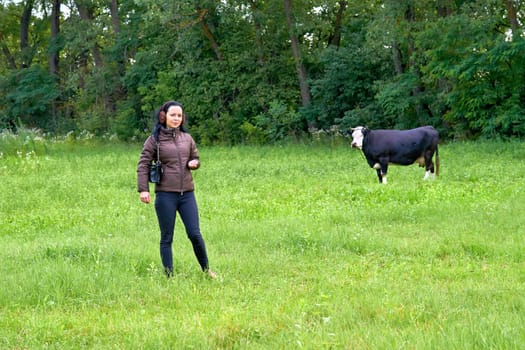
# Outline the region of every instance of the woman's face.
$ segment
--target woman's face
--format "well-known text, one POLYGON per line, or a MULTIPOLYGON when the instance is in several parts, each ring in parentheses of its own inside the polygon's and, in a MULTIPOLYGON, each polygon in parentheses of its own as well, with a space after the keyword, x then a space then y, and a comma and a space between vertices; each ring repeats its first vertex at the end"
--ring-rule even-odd
POLYGON ((182 124, 183 118, 183 112, 181 107, 179 106, 170 106, 166 113, 166 126, 169 128, 178 128, 182 124))

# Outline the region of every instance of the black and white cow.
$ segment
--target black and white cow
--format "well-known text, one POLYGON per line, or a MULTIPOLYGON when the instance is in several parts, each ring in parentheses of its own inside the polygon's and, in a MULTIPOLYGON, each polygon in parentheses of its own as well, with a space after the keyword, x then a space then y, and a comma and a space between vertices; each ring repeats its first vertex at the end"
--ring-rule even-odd
POLYGON ((439 134, 432 126, 425 126, 408 130, 371 130, 360 126, 351 129, 353 138, 351 146, 362 150, 370 167, 376 169, 379 181, 386 185, 387 181, 386 175, 389 163, 400 165, 409 165, 417 162, 421 167, 425 166, 426 172, 424 177, 425 181, 429 176, 439 175, 439 161, 438 148, 439 134), (435 152, 436 165, 435 169, 432 159, 435 152))

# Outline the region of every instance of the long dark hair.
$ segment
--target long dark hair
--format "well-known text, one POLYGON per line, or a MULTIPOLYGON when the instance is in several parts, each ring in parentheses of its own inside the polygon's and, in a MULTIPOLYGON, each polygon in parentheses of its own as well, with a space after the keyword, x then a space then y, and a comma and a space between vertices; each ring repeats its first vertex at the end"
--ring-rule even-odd
POLYGON ((186 116, 184 112, 184 109, 182 104, 176 101, 166 101, 155 113, 155 123, 152 134, 157 141, 158 139, 159 132, 162 127, 166 127, 166 114, 169 108, 173 106, 178 106, 182 109, 183 113, 182 124, 181 122, 180 129, 181 131, 186 132, 186 129, 183 124, 184 124, 186 120, 186 116))

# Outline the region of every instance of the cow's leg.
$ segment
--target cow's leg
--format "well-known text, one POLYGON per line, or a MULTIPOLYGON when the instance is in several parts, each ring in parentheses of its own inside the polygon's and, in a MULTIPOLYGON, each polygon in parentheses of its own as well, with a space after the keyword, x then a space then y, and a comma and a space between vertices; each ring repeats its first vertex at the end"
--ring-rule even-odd
POLYGON ((380 169, 376 169, 377 175, 380 183, 382 183, 382 178, 381 171, 380 169))
POLYGON ((434 164, 432 160, 433 154, 434 152, 431 150, 427 150, 424 155, 425 161, 425 167, 426 171, 423 180, 427 180, 430 177, 434 178, 435 177, 434 170, 434 164))
POLYGON ((379 182, 382 183, 384 183, 384 177, 382 171, 382 167, 380 163, 375 163, 373 166, 374 169, 376 169, 377 174, 379 182))
POLYGON ((378 172, 380 171, 381 173, 381 180, 380 180, 383 184, 387 184, 387 176, 388 162, 388 158, 387 158, 384 157, 379 159, 380 165, 380 170, 378 170, 378 172))

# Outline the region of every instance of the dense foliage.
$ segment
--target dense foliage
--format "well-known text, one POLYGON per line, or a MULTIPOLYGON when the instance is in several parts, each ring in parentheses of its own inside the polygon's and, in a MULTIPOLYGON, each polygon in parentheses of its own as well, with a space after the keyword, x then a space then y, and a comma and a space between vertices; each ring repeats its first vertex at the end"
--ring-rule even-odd
POLYGON ((263 143, 301 137, 316 130, 341 130, 361 123, 370 127, 405 128, 431 123, 449 138, 521 137, 525 135, 525 88, 522 82, 525 77, 525 47, 522 22, 525 10, 517 0, 442 0, 438 1, 390 0, 339 1, 315 0, 228 0, 172 1, 114 0, 107 2, 92 0, 15 1, 2 0, 0 9, 0 129, 22 125, 60 134, 84 131, 97 134, 117 134, 122 140, 141 136, 151 128, 153 111, 166 99, 177 99, 185 104, 192 133, 203 144, 263 143))

